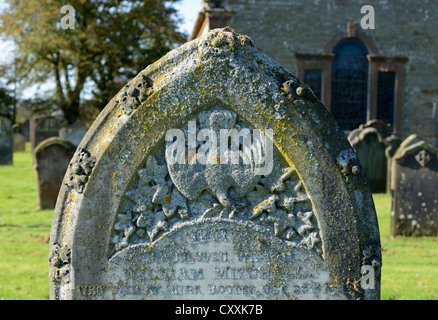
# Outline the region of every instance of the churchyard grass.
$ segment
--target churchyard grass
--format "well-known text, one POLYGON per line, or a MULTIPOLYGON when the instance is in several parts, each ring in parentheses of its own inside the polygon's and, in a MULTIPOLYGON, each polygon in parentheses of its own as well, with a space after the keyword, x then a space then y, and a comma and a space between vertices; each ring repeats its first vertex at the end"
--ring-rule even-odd
MULTIPOLYGON (((28 142, 26 152, 14 153, 14 166, 0 166, 0 299, 11 300, 43 300, 49 298, 48 259, 49 239, 53 210, 45 210, 37 211, 37 194, 36 173, 33 166, 28 142)), ((381 299, 386 300, 393 300, 438 299, 438 237, 430 237, 410 238, 404 237, 390 238, 390 224, 391 196, 383 194, 374 194, 374 199, 377 211, 381 236, 383 262, 381 299)))
POLYGON ((391 196, 383 194, 374 194, 373 196, 378 216, 381 238, 383 267, 382 268, 382 283, 381 298, 385 300, 392 300, 396 299, 409 300, 413 300, 438 299, 438 237, 399 237, 391 238, 390 233, 391 196))
POLYGON ((35 210, 38 204, 37 195, 36 172, 33 167, 29 143, 27 143, 27 152, 20 152, 14 153, 14 166, 0 166, 0 299, 49 299, 48 272, 48 257, 49 239, 53 210, 35 210))

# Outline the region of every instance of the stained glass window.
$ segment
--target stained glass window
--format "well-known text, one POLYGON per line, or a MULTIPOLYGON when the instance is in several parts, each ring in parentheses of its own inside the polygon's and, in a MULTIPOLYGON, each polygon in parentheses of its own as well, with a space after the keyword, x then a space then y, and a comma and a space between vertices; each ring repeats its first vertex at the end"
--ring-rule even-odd
POLYGON ((334 117, 342 129, 347 130, 352 130, 356 128, 361 124, 365 123, 367 118, 368 73, 368 61, 367 57, 368 51, 364 44, 359 39, 349 38, 338 43, 334 49, 335 56, 332 67, 332 95, 331 112, 334 117))
POLYGON ((377 93, 377 119, 381 120, 386 123, 393 125, 394 112, 395 94, 395 86, 396 72, 378 72, 378 80, 377 84, 378 88, 377 93))

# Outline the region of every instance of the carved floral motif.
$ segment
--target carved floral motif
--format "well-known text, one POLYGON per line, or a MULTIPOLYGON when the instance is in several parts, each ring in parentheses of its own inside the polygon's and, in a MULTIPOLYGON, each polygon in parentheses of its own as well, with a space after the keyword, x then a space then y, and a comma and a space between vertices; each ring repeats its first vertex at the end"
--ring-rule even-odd
POLYGON ((59 281, 62 279, 68 279, 68 275, 70 271, 71 255, 71 250, 67 245, 61 246, 56 242, 52 247, 49 258, 49 262, 53 267, 54 273, 54 280, 59 281))
POLYGON ((66 185, 72 188, 78 192, 82 193, 94 167, 96 161, 95 157, 90 154, 86 149, 82 148, 78 148, 71 161, 69 164, 67 171, 67 176, 66 185))
MULTIPOLYGON (((271 174, 251 180, 251 188, 239 188, 240 183, 246 186, 245 181, 238 181, 225 191, 226 203, 214 192, 207 189, 201 190, 200 195, 191 199, 185 197, 186 190, 181 191, 180 181, 175 182, 169 169, 169 165, 159 163, 158 156, 152 155, 148 157, 143 168, 138 170, 131 189, 126 192, 114 224, 111 239, 109 256, 131 245, 142 243, 151 243, 172 229, 175 225, 200 219, 215 218, 236 220, 254 224, 269 232, 293 246, 305 248, 321 253, 321 243, 319 231, 310 200, 306 193, 295 169, 280 164, 280 154, 276 152, 274 158, 274 168, 271 174)), ((212 178, 207 175, 206 179, 217 178, 215 173, 212 178)), ((185 181, 190 181, 190 177, 185 177, 185 181)), ((227 174, 227 170, 223 170, 222 174, 227 174)))
POLYGON ((416 161, 418 162, 421 167, 425 167, 427 164, 431 159, 430 155, 428 154, 426 150, 422 149, 423 150, 419 151, 415 157, 416 161))
POLYGON ((118 95, 116 102, 124 114, 128 115, 128 116, 144 102, 146 101, 149 96, 153 93, 152 80, 145 76, 140 74, 136 80, 133 84, 129 84, 124 87, 118 95))

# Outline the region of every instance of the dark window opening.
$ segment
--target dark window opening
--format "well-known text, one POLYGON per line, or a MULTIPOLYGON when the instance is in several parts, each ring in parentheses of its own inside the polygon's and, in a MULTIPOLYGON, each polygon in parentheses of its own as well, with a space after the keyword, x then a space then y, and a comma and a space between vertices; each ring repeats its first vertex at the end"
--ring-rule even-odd
POLYGON ((348 38, 338 43, 334 49, 335 59, 333 60, 332 73, 332 95, 331 112, 334 117, 342 129, 347 130, 352 130, 357 128, 361 124, 366 123, 367 113, 368 77, 368 61, 367 57, 368 51, 364 44, 359 39, 348 38))
POLYGON ((382 120, 383 122, 391 124, 392 128, 394 121, 395 94, 395 86, 396 72, 378 72, 377 88, 377 119, 382 120))
POLYGON ((304 82, 309 85, 312 90, 317 98, 321 101, 322 81, 322 71, 320 70, 305 70, 304 78, 304 82))

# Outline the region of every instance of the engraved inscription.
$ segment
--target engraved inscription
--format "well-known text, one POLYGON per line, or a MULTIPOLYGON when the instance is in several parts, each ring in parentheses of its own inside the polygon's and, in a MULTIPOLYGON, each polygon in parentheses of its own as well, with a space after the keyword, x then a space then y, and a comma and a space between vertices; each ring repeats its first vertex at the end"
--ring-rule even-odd
POLYGON ((150 245, 142 244, 130 246, 117 253, 109 260, 106 282, 99 285, 97 290, 78 285, 75 292, 88 298, 123 299, 141 298, 148 299, 258 299, 329 298, 342 296, 342 292, 330 283, 328 273, 325 269, 325 263, 319 254, 291 245, 286 245, 274 235, 246 223, 229 219, 211 218, 205 220, 182 224, 150 245))

